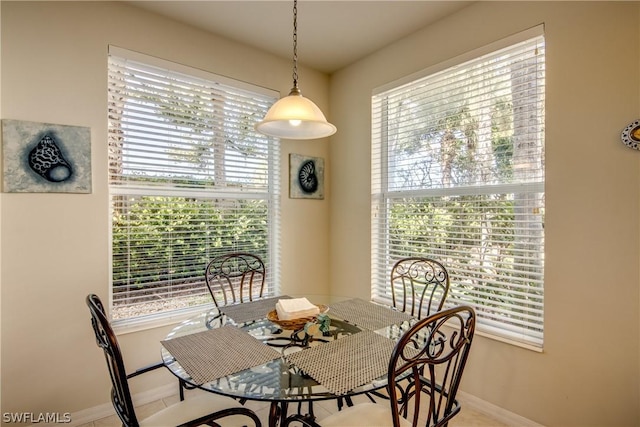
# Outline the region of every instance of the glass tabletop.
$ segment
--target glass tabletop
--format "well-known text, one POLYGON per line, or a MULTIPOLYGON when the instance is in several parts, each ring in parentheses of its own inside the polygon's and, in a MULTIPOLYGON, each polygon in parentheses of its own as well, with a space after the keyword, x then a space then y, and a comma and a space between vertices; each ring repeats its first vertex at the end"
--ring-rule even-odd
MULTIPOLYGON (((267 319, 266 315, 262 318, 242 323, 238 323, 222 312, 224 308, 213 309, 180 324, 167 335, 167 340, 230 326, 237 327, 263 344, 277 350, 277 356, 268 362, 199 384, 195 382, 187 371, 166 348, 162 346, 162 357, 165 364, 175 375, 187 383, 209 391, 238 398, 276 402, 323 400, 359 394, 385 387, 387 382, 385 371, 380 376, 340 393, 332 392, 329 385, 325 387, 289 359, 292 354, 311 349, 316 346, 341 344, 334 347, 337 351, 346 345, 348 340, 362 337, 373 332, 381 339, 387 338, 395 343, 413 322, 411 319, 370 331, 363 327, 333 315, 330 308, 327 313, 331 319, 329 332, 317 332, 309 336, 304 330, 295 331, 284 329, 267 319), (336 343, 347 337, 352 338, 336 343)), ((349 363, 349 355, 332 354, 332 350, 317 353, 324 354, 322 360, 316 361, 315 365, 349 363)), ((227 358, 233 358, 233 351, 222 349, 219 355, 213 355, 212 359, 223 361, 227 358)), ((379 362, 389 362, 386 352, 379 362)), ((363 351, 374 350, 366 347, 363 351)), ((371 362, 367 353, 367 363, 371 362)), ((309 356, 317 352, 308 352, 309 356)), ((341 302, 343 309, 346 302, 341 302)), ((376 358, 372 351, 371 358, 376 358)))

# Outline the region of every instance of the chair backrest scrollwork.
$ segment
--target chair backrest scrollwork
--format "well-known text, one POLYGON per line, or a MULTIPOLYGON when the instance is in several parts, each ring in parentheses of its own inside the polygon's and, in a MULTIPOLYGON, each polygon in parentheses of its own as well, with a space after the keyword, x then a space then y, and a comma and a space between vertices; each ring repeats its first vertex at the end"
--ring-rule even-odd
POLYGON ((253 300, 263 296, 266 276, 265 266, 261 258, 256 255, 248 253, 231 253, 215 257, 208 264, 205 271, 205 280, 216 307, 253 300))
POLYGON ((392 296, 392 305, 398 309, 418 318, 425 317, 442 309, 449 290, 450 281, 448 272, 444 265, 433 259, 422 257, 410 257, 401 259, 395 263, 391 270, 390 281, 392 296))
POLYGON ((407 331, 396 345, 390 360, 388 376, 388 384, 394 384, 406 375, 409 385, 400 396, 396 393, 389 393, 394 426, 400 426, 399 417, 408 417, 414 426, 418 425, 418 418, 426 423, 427 427, 446 426, 450 419, 461 410, 456 396, 467 360, 475 330, 475 311, 469 306, 459 306, 451 309, 440 311, 419 321, 407 331))

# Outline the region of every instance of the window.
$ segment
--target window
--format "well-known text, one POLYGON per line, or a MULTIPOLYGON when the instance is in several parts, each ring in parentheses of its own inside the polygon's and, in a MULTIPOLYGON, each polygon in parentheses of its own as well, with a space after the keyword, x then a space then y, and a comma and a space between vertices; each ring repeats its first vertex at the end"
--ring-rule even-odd
POLYGON ((372 298, 381 302, 390 301, 389 277, 391 265, 401 257, 422 255, 437 259, 446 265, 452 278, 447 305, 469 304, 477 310, 479 333, 534 349, 542 348, 543 330, 544 213, 544 128, 545 50, 542 28, 534 28, 489 47, 448 64, 376 90, 372 99, 372 298))
POLYGON ((108 68, 108 101, 109 189, 110 195, 112 243, 111 267, 113 319, 129 319, 158 314, 212 302, 204 280, 205 267, 210 259, 221 253, 240 251, 255 253, 263 259, 268 270, 265 294, 274 294, 278 283, 279 159, 279 140, 258 135, 253 128, 277 98, 276 92, 110 46, 108 68))

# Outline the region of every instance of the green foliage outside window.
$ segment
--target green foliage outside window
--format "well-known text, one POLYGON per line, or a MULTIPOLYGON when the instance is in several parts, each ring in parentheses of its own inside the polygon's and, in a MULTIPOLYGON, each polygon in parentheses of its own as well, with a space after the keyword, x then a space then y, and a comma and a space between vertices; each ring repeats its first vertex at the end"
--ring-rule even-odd
POLYGON ((113 215, 113 276, 114 316, 131 317, 125 313, 131 306, 144 305, 145 315, 155 311, 153 302, 166 301, 159 307, 196 305, 211 302, 204 281, 204 271, 207 264, 217 254, 232 251, 249 251, 267 260, 268 226, 266 222, 266 201, 253 199, 228 201, 159 196, 131 197, 118 196, 122 199, 113 215))

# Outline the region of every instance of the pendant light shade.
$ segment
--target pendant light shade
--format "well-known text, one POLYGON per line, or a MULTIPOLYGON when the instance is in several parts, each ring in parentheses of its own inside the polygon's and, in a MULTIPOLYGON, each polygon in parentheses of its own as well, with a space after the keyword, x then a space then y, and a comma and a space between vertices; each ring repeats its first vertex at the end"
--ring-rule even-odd
POLYGON ((337 130, 335 126, 327 121, 321 110, 308 98, 303 97, 298 87, 297 64, 297 0, 294 0, 294 31, 293 38, 294 42, 293 69, 293 87, 288 95, 282 98, 273 104, 262 121, 255 125, 256 131, 266 135, 280 138, 305 140, 310 139, 324 138, 334 134, 337 130))
POLYGON ((261 133, 270 136, 289 139, 314 139, 327 137, 335 133, 337 129, 334 125, 328 122, 322 112, 312 101, 307 98, 303 97, 298 89, 294 87, 291 91, 288 96, 282 98, 275 103, 268 111, 263 121, 256 125, 256 130, 261 133))

